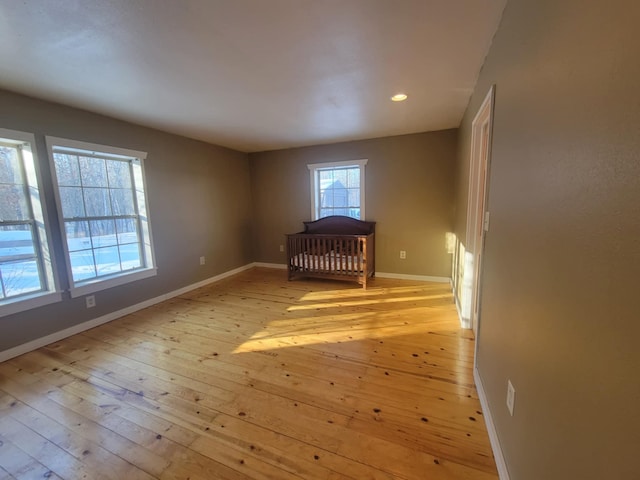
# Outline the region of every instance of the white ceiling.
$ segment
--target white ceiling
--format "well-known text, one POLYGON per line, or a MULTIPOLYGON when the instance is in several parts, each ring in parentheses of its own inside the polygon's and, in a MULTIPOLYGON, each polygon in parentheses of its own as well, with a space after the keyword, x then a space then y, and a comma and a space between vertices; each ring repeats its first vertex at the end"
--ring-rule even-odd
POLYGON ((507 0, 21 0, 0 0, 0 88, 58 102, 247 152, 444 129, 458 126, 507 0), (408 93, 409 99, 399 104, 388 100, 396 92, 408 93))

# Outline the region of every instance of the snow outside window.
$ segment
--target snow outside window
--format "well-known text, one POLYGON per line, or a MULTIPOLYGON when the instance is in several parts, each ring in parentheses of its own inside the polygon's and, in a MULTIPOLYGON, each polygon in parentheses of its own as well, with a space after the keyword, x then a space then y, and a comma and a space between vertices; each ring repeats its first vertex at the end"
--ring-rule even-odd
POLYGON ((146 153, 56 138, 46 137, 53 166, 58 208, 64 242, 71 295, 76 296, 155 275, 155 268, 145 189, 143 163, 146 153))
POLYGON ((35 147, 35 139, 32 134, 4 129, 0 129, 0 317, 61 300, 61 294, 57 292, 49 246, 49 225, 44 215, 43 198, 39 184, 39 175, 35 147))

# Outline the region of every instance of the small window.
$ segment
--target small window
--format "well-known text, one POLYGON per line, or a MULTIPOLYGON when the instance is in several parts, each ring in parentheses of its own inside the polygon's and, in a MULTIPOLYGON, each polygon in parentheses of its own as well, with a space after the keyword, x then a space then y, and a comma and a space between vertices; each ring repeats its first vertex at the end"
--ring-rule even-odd
POLYGON ((307 165, 310 171, 312 216, 312 220, 334 215, 341 215, 363 220, 365 203, 364 198, 364 170, 367 160, 357 160, 352 161, 307 165))
POLYGON ((61 300, 60 294, 55 292, 55 282, 48 241, 49 234, 48 223, 45 218, 34 147, 35 139, 32 134, 0 129, 0 317, 61 300))
POLYGON ((65 241, 66 259, 72 297, 155 275, 155 269, 144 181, 143 161, 146 153, 62 139, 47 137, 47 143, 52 158, 61 227, 65 241))

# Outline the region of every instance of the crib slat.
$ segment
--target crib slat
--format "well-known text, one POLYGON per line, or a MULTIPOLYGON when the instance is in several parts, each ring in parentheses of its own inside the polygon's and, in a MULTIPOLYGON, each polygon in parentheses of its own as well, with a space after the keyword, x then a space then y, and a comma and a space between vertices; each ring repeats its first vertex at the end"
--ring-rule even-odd
POLYGON ((368 277, 374 275, 373 243, 373 234, 367 235, 335 235, 292 234, 287 236, 287 266, 290 280, 298 275, 313 274, 338 277, 345 280, 354 280, 366 287, 368 277))
POLYGON ((367 237, 362 238, 362 280, 363 288, 367 289, 367 285, 369 265, 367 258, 368 254, 367 237))
POLYGON ((309 267, 308 248, 309 238, 308 240, 308 237, 304 239, 303 258, 303 262, 305 271, 308 271, 309 267))
POLYGON ((357 245, 358 239, 354 237, 351 241, 351 251, 350 249, 351 255, 350 253, 351 259, 351 267, 350 269, 352 276, 353 274, 358 275, 358 270, 356 269, 357 263, 357 245))
POLYGON ((329 263, 329 273, 335 273, 337 259, 336 258, 336 250, 337 246, 335 237, 330 240, 331 245, 329 263))
POLYGON ((322 260, 322 270, 324 274, 326 271, 326 262, 327 258, 326 255, 327 251, 326 244, 326 238, 323 237, 321 242, 322 260))
POLYGON ((352 275, 353 273, 353 251, 354 243, 352 238, 351 238, 347 240, 348 245, 345 259, 347 272, 347 275, 352 275))

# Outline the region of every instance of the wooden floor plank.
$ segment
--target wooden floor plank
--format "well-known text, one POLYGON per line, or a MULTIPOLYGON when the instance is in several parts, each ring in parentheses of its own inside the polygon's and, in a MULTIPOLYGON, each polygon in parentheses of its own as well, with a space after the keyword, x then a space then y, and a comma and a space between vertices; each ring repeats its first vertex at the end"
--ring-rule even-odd
POLYGON ((0 364, 0 478, 36 478, 285 479, 498 479, 481 409, 473 384, 473 336, 460 328, 448 285, 376 278, 366 291, 352 285, 326 281, 286 281, 282 271, 257 268, 183 295, 0 364))
POLYGON ((0 434, 0 478, 12 479, 39 478, 57 479, 61 478, 37 460, 26 453, 17 447, 4 435, 0 434))
POLYGON ((13 416, 23 425, 78 459, 83 459, 100 468, 108 466, 112 470, 132 478, 149 479, 160 473, 167 466, 162 457, 154 455, 143 447, 104 427, 82 414, 75 411, 79 405, 81 410, 85 402, 78 398, 63 398, 63 404, 59 404, 50 397, 58 392, 32 389, 29 385, 16 382, 4 376, 4 366, 0 364, 0 382, 5 390, 15 396, 18 401, 11 409, 13 416), (56 420, 65 419, 64 425, 56 420))

